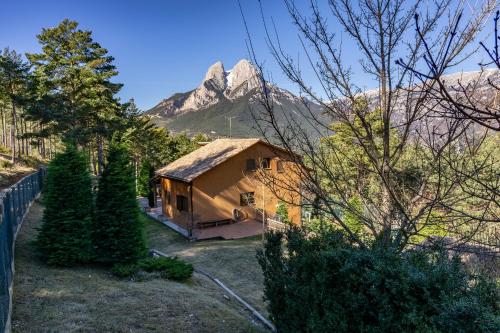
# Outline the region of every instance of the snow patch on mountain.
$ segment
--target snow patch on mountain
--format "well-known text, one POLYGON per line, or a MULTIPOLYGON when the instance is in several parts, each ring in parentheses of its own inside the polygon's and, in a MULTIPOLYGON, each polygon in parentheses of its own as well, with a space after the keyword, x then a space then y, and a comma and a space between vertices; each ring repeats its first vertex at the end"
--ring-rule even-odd
MULTIPOLYGON (((208 69, 202 82, 197 88, 190 92, 182 94, 177 94, 167 99, 163 100, 147 113, 155 115, 160 115, 170 117, 186 112, 203 110, 224 100, 232 101, 251 93, 252 96, 256 94, 260 86, 260 82, 258 73, 254 66, 246 59, 242 59, 231 69, 226 71, 222 62, 218 61, 208 69)), ((274 86, 271 86, 272 93, 281 97, 293 100, 298 98, 289 92, 274 86)))

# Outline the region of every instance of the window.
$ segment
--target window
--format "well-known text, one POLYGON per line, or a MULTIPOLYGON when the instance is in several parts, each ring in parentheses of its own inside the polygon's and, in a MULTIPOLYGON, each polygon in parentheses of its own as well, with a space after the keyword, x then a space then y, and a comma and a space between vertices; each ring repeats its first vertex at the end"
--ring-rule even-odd
POLYGON ((256 167, 255 159, 247 159, 246 164, 246 170, 249 171, 253 171, 257 168, 256 167))
POLYGON ((181 195, 177 195, 176 198, 177 210, 182 211, 187 211, 188 209, 188 204, 187 197, 181 195))
POLYGON ((167 204, 171 205, 169 204, 171 204, 171 195, 170 191, 166 191, 165 193, 167 204))
POLYGON ((271 169, 271 158, 263 158, 262 160, 261 167, 264 169, 271 169))
POLYGON ((282 173, 284 172, 284 162, 280 160, 278 160, 277 163, 277 172, 282 173))
POLYGON ((254 192, 247 192, 245 193, 241 193, 240 196, 240 206, 244 206, 253 205, 255 202, 254 196, 254 192))

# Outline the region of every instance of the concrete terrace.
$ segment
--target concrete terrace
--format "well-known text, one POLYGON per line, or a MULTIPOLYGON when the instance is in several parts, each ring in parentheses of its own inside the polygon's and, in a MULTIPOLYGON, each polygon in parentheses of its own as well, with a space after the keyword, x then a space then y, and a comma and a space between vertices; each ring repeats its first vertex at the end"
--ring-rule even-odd
MULTIPOLYGON (((196 240, 221 239, 229 240, 232 239, 239 239, 259 235, 261 235, 263 231, 263 225, 260 221, 250 220, 246 220, 246 221, 218 226, 202 228, 197 228, 193 229, 193 234, 191 239, 196 240)), ((182 226, 172 222, 162 214, 161 201, 157 201, 157 207, 153 208, 149 208, 148 205, 147 198, 140 198, 139 201, 141 209, 149 216, 187 238, 190 238, 188 233, 187 226, 182 226)))

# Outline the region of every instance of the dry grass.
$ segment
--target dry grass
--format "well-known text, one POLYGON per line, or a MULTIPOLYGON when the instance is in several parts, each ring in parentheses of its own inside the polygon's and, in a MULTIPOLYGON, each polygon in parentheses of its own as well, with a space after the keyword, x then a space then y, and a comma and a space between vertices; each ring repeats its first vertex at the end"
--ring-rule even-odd
POLYGON ((33 172, 35 169, 29 166, 18 164, 13 165, 9 160, 4 158, 0 155, 0 190, 6 188, 21 179, 25 176, 33 172))
POLYGON ((263 299, 263 275, 256 259, 256 249, 261 246, 261 236, 235 240, 222 240, 190 242, 158 222, 148 218, 146 222, 146 228, 149 235, 149 246, 170 255, 174 255, 192 263, 196 267, 219 279, 264 315, 268 314, 263 299))
POLYGON ((24 156, 24 155, 17 159, 15 164, 12 163, 10 156, 2 152, 2 146, 0 146, 0 190, 4 189, 14 184, 25 176, 35 171, 42 165, 46 164, 48 161, 35 156, 24 156))
MULTIPOLYGON (((220 288, 206 278, 198 274, 194 275, 191 282, 183 284, 152 277, 147 278, 141 282, 119 280, 111 276, 107 270, 97 267, 67 268, 48 267, 38 260, 32 242, 36 235, 42 212, 40 203, 35 203, 23 225, 16 243, 16 271, 14 289, 13 332, 260 332, 261 328, 250 323, 250 315, 236 301, 226 299, 220 288)), ((147 229, 151 245, 186 258, 190 257, 195 263, 203 260, 211 252, 203 253, 203 248, 207 245, 210 251, 210 244, 191 244, 157 224, 147 221, 147 229)), ((223 275, 229 278, 232 274, 237 276, 239 272, 218 274, 224 280, 223 275)), ((224 256, 214 255, 215 261, 223 260, 224 256)), ((241 267, 237 271, 245 273, 245 268, 241 267)), ((232 250, 229 242, 225 250, 232 250)))

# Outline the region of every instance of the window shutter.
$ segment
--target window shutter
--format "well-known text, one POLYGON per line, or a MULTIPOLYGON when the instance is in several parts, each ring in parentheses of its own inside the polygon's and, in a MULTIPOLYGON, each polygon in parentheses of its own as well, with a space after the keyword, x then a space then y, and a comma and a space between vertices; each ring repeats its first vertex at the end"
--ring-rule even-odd
POLYGON ((177 210, 182 211, 187 211, 188 209, 188 204, 187 197, 181 195, 177 195, 176 198, 176 202, 177 210))
POLYGON ((246 164, 246 170, 249 171, 253 171, 257 168, 256 167, 255 159, 247 159, 246 164))

